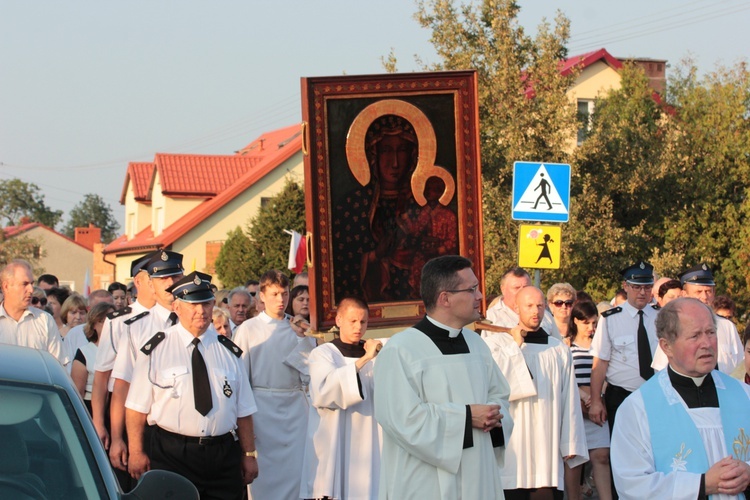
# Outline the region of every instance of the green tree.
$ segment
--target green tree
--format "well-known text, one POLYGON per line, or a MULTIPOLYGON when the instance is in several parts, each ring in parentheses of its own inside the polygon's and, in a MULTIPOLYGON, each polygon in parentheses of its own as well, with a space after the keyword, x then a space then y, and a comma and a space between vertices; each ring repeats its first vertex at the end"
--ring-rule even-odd
POLYGON ((739 304, 741 309, 750 301, 748 290, 750 280, 748 250, 748 226, 750 211, 748 199, 750 180, 750 73, 745 62, 729 67, 721 67, 700 77, 694 63, 688 60, 677 66, 669 82, 668 97, 676 110, 670 122, 669 134, 670 146, 665 153, 664 162, 675 169, 674 181, 669 190, 670 217, 663 224, 664 246, 683 258, 681 264, 686 267, 706 261, 713 267, 717 278, 717 293, 729 293, 739 304))
POLYGON ((240 227, 238 226, 228 233, 227 239, 223 245, 215 262, 215 268, 218 276, 225 288, 232 288, 243 285, 252 274, 252 265, 250 260, 252 255, 252 245, 250 240, 240 227))
MULTIPOLYGON (((515 161, 567 162, 571 141, 577 129, 576 112, 565 93, 577 75, 576 71, 562 75, 559 69, 559 61, 567 55, 565 45, 569 37, 570 22, 564 15, 558 12, 553 25, 543 20, 535 37, 527 36, 518 21, 519 4, 510 0, 486 0, 458 7, 450 0, 419 0, 415 17, 420 25, 431 31, 431 41, 440 59, 438 63, 422 65, 424 70, 446 70, 475 69, 478 76, 481 155, 483 176, 484 234, 486 285, 490 294, 499 292, 499 276, 517 261, 517 226, 511 219, 511 200, 512 166, 515 161)), ((396 70, 396 61, 393 52, 383 62, 387 70, 396 70)))
POLYGON ((663 240, 660 232, 666 210, 653 210, 669 192, 667 188, 673 178, 669 169, 661 167, 664 148, 664 114, 653 95, 642 69, 627 63, 620 71, 620 88, 611 91, 596 100, 587 138, 574 153, 574 172, 571 192, 573 212, 570 223, 566 226, 565 270, 557 275, 598 297, 610 296, 619 285, 618 270, 638 259, 648 259, 663 240))
POLYGON ((288 178, 283 190, 270 199, 249 222, 247 232, 252 243, 251 258, 251 272, 248 277, 259 277, 266 271, 270 269, 279 269, 291 274, 287 267, 290 243, 290 236, 283 230, 294 230, 301 234, 305 234, 305 215, 304 192, 301 186, 288 178))
POLYGON ((38 263, 40 258, 44 256, 44 251, 37 240, 21 235, 9 238, 7 238, 4 231, 0 230, 0 267, 5 267, 12 259, 23 259, 29 262, 32 266, 35 276, 44 272, 43 268, 39 267, 38 263))
POLYGON ((249 221, 246 233, 237 228, 231 232, 216 261, 216 270, 219 277, 226 287, 242 285, 248 279, 257 278, 270 269, 279 269, 289 273, 287 267, 290 238, 283 230, 294 230, 304 235, 305 230, 305 216, 304 193, 300 185, 289 179, 282 190, 261 207, 257 215, 249 221))
POLYGON ((81 202, 74 206, 68 215, 68 220, 63 229, 62 233, 71 238, 74 238, 76 227, 88 227, 89 223, 101 229, 101 235, 103 243, 108 243, 115 239, 120 226, 113 214, 111 207, 97 194, 86 194, 81 202))
POLYGON ((62 216, 62 211, 52 209, 46 206, 44 199, 38 186, 32 183, 27 183, 17 179, 0 180, 0 220, 4 220, 7 226, 14 226, 19 224, 24 216, 33 222, 38 222, 52 228, 59 222, 62 216))

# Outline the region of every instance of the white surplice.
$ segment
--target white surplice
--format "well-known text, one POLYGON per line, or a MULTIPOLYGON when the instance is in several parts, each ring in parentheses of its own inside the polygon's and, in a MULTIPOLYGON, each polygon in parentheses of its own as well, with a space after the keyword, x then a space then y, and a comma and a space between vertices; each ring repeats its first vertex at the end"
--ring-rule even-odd
POLYGON ((473 446, 463 449, 466 425, 466 404, 499 404, 503 415, 502 426, 505 442, 509 440, 514 425, 508 413, 509 386, 497 367, 480 336, 465 328, 462 333, 469 348, 470 353, 444 355, 429 337, 415 328, 410 328, 393 336, 378 356, 375 368, 375 382, 378 389, 375 396, 375 415, 383 430, 383 442, 379 498, 396 500, 419 499, 466 500, 504 498, 498 467, 502 467, 504 447, 493 448, 489 433, 472 427, 473 446))
MULTIPOLYGON (((610 448, 612 469, 619 496, 624 500, 632 499, 639 500, 650 498, 666 498, 674 500, 694 500, 698 496, 701 475, 684 471, 677 471, 666 474, 655 470, 649 422, 641 392, 637 390, 627 398, 619 408, 610 448)), ((726 449, 721 416, 720 408, 697 408, 689 409, 675 390, 675 395, 679 398, 695 425, 704 444, 708 463, 712 465, 733 452, 726 449)), ((711 495, 711 500, 745 499, 744 494, 736 496, 724 495, 711 495)), ((750 398, 750 386, 743 384, 744 391, 750 398)), ((718 385, 722 382, 715 376, 713 381, 718 385)))
POLYGON ((553 487, 563 488, 563 457, 574 455, 567 463, 574 467, 589 460, 583 420, 570 350, 567 346, 554 338, 548 336, 548 344, 536 344, 524 343, 519 347, 510 335, 501 333, 484 339, 501 371, 511 383, 510 414, 514 422, 514 431, 506 448, 506 464, 501 473, 503 484, 506 489, 553 487), (513 394, 514 389, 520 392, 513 394))
POLYGON ((309 414, 308 429, 300 493, 300 498, 321 498, 325 496, 338 499, 365 500, 377 498, 380 469, 381 431, 374 417, 374 391, 373 366, 377 358, 368 362, 359 371, 361 394, 358 384, 355 363, 359 358, 345 357, 334 344, 326 343, 314 349, 309 357, 311 408, 309 414))
POLYGON ((249 375, 258 410, 253 416, 255 443, 258 453, 259 476, 250 486, 252 497, 257 500, 272 499, 297 499, 307 425, 309 402, 305 391, 309 380, 307 362, 310 351, 316 346, 313 338, 299 338, 292 329, 288 318, 276 321, 263 312, 257 316, 243 322, 233 335, 233 340, 243 351, 242 360, 249 375))

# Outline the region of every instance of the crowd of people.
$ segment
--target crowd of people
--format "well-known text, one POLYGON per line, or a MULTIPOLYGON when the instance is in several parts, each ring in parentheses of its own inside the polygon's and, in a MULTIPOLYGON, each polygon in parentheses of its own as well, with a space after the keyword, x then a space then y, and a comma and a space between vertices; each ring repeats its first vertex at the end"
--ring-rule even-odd
POLYGON ((501 279, 499 296, 489 302, 483 319, 481 286, 468 259, 450 254, 429 260, 420 271, 419 291, 426 313, 421 321, 387 339, 368 338, 369 307, 362 297, 346 296, 337 302, 335 340, 324 343, 310 334, 310 293, 305 272, 291 279, 274 269, 236 289, 218 291, 209 274, 184 272, 180 253, 159 249, 131 262, 132 286, 116 283, 85 298, 59 285, 55 276, 43 275, 34 281, 30 264, 16 259, 1 270, 0 341, 48 351, 66 367, 83 399, 125 492, 149 469, 168 469, 190 479, 204 498, 304 499, 439 498, 576 499, 591 496, 594 488, 599 498, 740 498, 750 484, 750 335, 738 333, 732 299, 715 295, 714 272, 703 263, 675 276, 655 279, 653 266, 639 261, 621 271, 622 289, 610 300, 599 302, 565 282, 551 285, 545 294, 522 268, 511 268, 501 279))

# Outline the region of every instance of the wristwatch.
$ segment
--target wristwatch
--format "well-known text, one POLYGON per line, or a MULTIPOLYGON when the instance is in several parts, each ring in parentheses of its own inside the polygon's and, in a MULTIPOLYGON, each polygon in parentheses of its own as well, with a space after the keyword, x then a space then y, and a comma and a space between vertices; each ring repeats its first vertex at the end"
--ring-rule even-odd
POLYGON ((257 449, 256 450, 244 452, 244 456, 247 457, 252 457, 257 459, 257 454, 258 456, 257 449))

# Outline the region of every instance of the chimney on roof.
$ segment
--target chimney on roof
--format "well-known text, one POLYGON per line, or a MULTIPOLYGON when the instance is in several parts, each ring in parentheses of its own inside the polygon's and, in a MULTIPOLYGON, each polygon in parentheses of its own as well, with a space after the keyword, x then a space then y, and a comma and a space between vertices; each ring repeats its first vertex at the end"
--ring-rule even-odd
POLYGON ((95 244, 101 243, 101 229, 90 223, 87 228, 76 227, 75 230, 74 241, 93 251, 95 244))
POLYGON ((31 223, 32 222, 30 218, 27 216, 22 216, 20 219, 18 224, 19 226, 31 223))
POLYGON ((261 139, 259 140, 260 144, 260 149, 258 150, 263 151, 264 149, 264 145, 265 139, 261 139))

